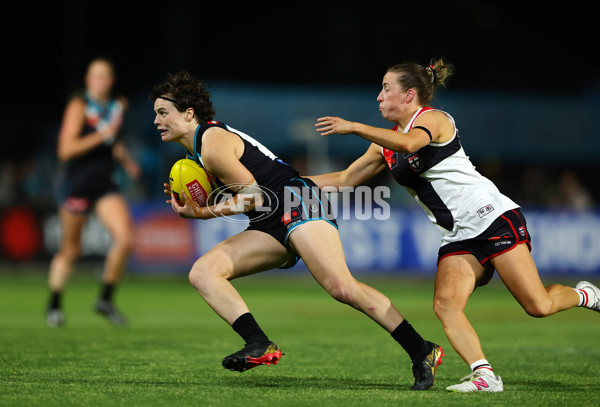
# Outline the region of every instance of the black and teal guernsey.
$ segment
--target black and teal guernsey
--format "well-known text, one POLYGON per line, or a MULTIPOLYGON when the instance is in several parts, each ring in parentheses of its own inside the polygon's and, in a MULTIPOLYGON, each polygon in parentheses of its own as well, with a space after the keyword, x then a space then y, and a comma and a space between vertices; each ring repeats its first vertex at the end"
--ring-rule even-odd
MULTIPOLYGON (((67 209, 78 212, 89 210, 95 201, 102 196, 119 190, 113 180, 113 174, 116 167, 116 163, 113 154, 114 138, 107 143, 103 143, 83 154, 67 161, 63 168, 59 199, 67 209)), ((83 129, 80 137, 84 138, 103 129, 116 120, 120 120, 123 113, 123 105, 118 99, 111 99, 105 102, 99 102, 84 92, 83 94, 74 96, 83 98, 85 104, 83 129)))
MULTIPOLYGON (((284 162, 263 145, 248 135, 221 122, 215 121, 202 123, 196 128, 194 144, 194 152, 187 150, 187 158, 192 159, 204 167, 201 149, 203 136, 207 130, 213 127, 218 127, 237 135, 241 138, 244 144, 244 151, 239 161, 250 171, 263 193, 267 195, 266 200, 276 197, 283 189, 285 185, 289 183, 291 179, 299 176, 298 171, 288 164, 284 162)), ((256 216, 253 210, 245 213, 251 220, 256 216)), ((218 186, 225 187, 221 181, 217 179, 215 181, 218 186)))

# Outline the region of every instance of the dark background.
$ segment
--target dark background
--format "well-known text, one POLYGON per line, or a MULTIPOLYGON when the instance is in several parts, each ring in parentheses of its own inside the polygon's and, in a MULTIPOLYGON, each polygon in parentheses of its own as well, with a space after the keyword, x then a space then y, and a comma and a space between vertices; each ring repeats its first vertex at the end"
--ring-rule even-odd
POLYGON ((118 78, 117 90, 127 95, 150 91, 153 84, 163 80, 168 72, 186 69, 208 81, 219 80, 246 82, 349 86, 378 83, 389 64, 410 61, 426 64, 430 58, 443 56, 456 66, 456 74, 448 86, 454 91, 474 89, 506 92, 517 91, 572 94, 599 87, 599 68, 596 45, 598 38, 591 11, 572 4, 552 6, 545 2, 493 2, 477 1, 455 2, 362 2, 357 4, 275 3, 270 6, 241 6, 231 3, 209 6, 199 1, 132 2, 120 1, 92 2, 68 0, 35 5, 11 5, 5 8, 3 29, 6 81, 3 103, 4 133, 10 147, 2 149, 2 159, 21 159, 34 149, 44 126, 60 118, 68 95, 81 84, 88 61, 101 54, 116 62, 118 78))
MULTIPOLYGON (((185 1, 103 1, 67 0, 41 3, 13 2, 2 5, 0 30, 3 79, 0 96, 3 140, 0 150, 0 259, 42 259, 45 263, 56 248, 44 241, 48 236, 58 242, 59 230, 44 223, 55 218, 59 167, 55 152, 60 122, 69 95, 83 86, 83 78, 88 62, 99 55, 114 60, 117 72, 116 93, 125 95, 131 103, 122 135, 143 167, 144 176, 135 182, 121 173, 119 184, 131 203, 163 204, 162 186, 171 164, 182 153, 176 146, 162 145, 152 124, 152 104, 147 98, 154 84, 165 80, 167 73, 186 69, 219 89, 220 111, 227 105, 239 110, 226 114, 258 137, 289 137, 287 151, 274 150, 295 166, 307 164, 306 145, 294 140, 289 127, 292 120, 302 117, 292 103, 305 87, 315 103, 344 102, 347 95, 365 95, 366 110, 376 107, 375 98, 387 66, 404 62, 427 64, 431 58, 444 57, 455 66, 455 74, 442 94, 464 131, 473 163, 505 193, 527 208, 598 208, 600 193, 597 177, 600 151, 595 122, 600 98, 600 71, 596 12, 577 3, 458 1, 327 3, 273 3, 266 5, 185 1), (565 176, 574 175, 575 181, 564 182, 565 176), (321 94, 332 98, 318 99, 321 94)), ((353 160, 362 149, 329 157, 336 168, 343 168, 344 160, 353 160)), ((400 191, 389 200, 398 205, 407 204, 408 195, 400 191)), ((97 236, 88 240, 104 255, 97 236)))

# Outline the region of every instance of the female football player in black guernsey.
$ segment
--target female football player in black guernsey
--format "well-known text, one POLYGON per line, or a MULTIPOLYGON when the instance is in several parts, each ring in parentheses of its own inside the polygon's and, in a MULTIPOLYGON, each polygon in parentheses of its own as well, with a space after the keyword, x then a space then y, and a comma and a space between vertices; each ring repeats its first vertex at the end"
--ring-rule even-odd
POLYGON ((580 305, 600 312, 600 291, 590 283, 580 282, 575 289, 559 285, 543 286, 530 252, 531 244, 524 218, 517 204, 499 192, 495 185, 478 173, 462 149, 454 121, 448 113, 429 107, 435 87, 442 84, 451 73, 451 66, 440 59, 425 67, 412 63, 397 65, 389 69, 383 79, 382 90, 377 99, 382 117, 397 124, 392 130, 377 128, 335 117, 322 117, 317 120, 316 128, 322 135, 339 134, 355 134, 373 143, 366 153, 343 171, 310 177, 321 188, 359 185, 388 167, 395 180, 407 189, 442 233, 442 243, 439 253, 434 295, 434 309, 452 346, 471 368, 472 373, 460 383, 446 388, 456 392, 503 391, 503 382, 494 373, 483 352, 477 334, 465 316, 464 311, 468 298, 475 288, 488 282, 495 268, 506 286, 528 314, 537 317, 543 317, 580 305))
POLYGON ((223 366, 229 370, 244 371, 259 365, 277 363, 282 353, 260 328, 240 295, 229 281, 236 278, 271 269, 292 267, 300 256, 318 283, 334 298, 364 313, 389 332, 403 347, 411 357, 415 379, 412 389, 425 390, 432 386, 437 365, 441 362, 442 351, 440 347, 422 338, 403 317, 386 296, 374 289, 355 280, 348 270, 335 221, 330 215, 329 204, 318 188, 309 180, 299 177, 297 171, 277 158, 267 149, 249 136, 222 123, 213 121, 214 112, 209 93, 203 84, 186 72, 180 72, 154 88, 151 98, 154 102, 155 123, 164 142, 177 142, 186 148, 188 158, 194 159, 216 177, 218 183, 231 193, 227 203, 201 207, 182 194, 185 199, 182 206, 176 199, 167 184, 164 191, 171 197, 167 202, 183 218, 207 219, 245 213, 251 222, 246 230, 223 241, 197 260, 189 274, 190 282, 213 310, 230 325, 245 340, 245 348, 222 359, 223 366))
POLYGON ((114 304, 114 292, 125 271, 125 265, 133 245, 134 228, 127 204, 111 178, 118 161, 132 177, 137 178, 141 169, 118 137, 127 101, 123 98, 114 98, 112 93, 115 77, 113 63, 103 58, 97 58, 89 63, 85 78, 85 90, 71 99, 66 107, 59 135, 57 149, 58 157, 64 164, 64 176, 61 184, 59 213, 61 221, 62 236, 60 248, 51 261, 49 275, 49 284, 51 296, 46 315, 47 324, 53 328, 64 324, 65 318, 61 305, 61 297, 65 286, 73 270, 73 265, 80 252, 81 231, 88 214, 93 210, 111 235, 112 245, 105 259, 100 295, 94 306, 95 310, 115 325, 122 326, 126 321, 114 304))

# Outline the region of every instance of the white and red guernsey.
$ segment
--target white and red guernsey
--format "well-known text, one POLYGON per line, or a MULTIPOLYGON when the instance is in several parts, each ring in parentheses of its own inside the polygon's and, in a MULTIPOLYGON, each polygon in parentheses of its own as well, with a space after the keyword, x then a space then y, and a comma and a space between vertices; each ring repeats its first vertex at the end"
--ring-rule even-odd
MULTIPOLYGON (((475 237, 487 229, 491 223, 506 211, 520 207, 516 203, 502 194, 492 182, 477 171, 462 148, 454 120, 447 112, 439 111, 446 115, 455 127, 452 139, 444 143, 432 143, 412 153, 400 153, 384 148, 382 152, 395 180, 407 190, 424 210, 430 219, 442 232, 442 245, 475 237)), ((437 110, 429 107, 418 109, 403 132, 408 132, 421 114, 437 110)), ((393 129, 399 131, 398 126, 393 129)))

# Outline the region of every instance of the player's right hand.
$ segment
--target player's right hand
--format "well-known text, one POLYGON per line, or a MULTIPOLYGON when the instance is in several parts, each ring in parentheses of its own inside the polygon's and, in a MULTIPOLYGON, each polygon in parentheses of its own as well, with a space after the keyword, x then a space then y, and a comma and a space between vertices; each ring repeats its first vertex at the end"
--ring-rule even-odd
POLYGON ((166 202, 170 203, 173 209, 180 217, 188 219, 202 219, 203 212, 201 206, 196 202, 189 197, 185 191, 181 191, 179 195, 180 198, 178 200, 173 191, 171 191, 171 199, 166 202), (182 202, 179 201, 181 198, 182 202))
POLYGON ((164 186, 164 190, 163 191, 166 195, 171 196, 171 188, 169 183, 164 183, 163 186, 164 186))
POLYGON ((321 117, 317 119, 317 123, 315 125, 316 129, 321 135, 326 136, 332 134, 349 134, 353 132, 352 123, 348 121, 338 117, 333 117, 327 116, 325 117, 321 117))

